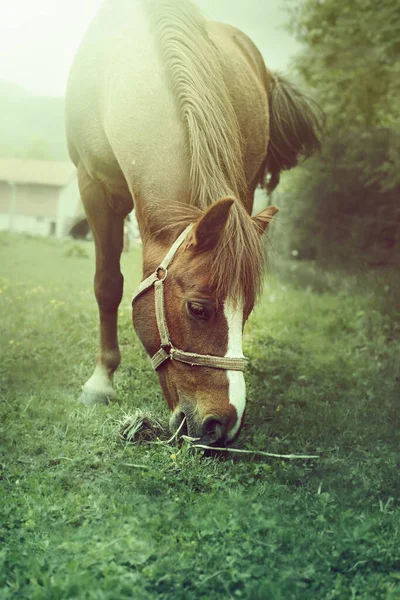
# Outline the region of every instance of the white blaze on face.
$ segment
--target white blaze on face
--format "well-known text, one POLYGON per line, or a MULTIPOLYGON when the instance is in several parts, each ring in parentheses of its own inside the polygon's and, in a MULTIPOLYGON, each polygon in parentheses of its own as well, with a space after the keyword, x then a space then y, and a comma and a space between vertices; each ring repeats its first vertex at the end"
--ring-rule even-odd
MULTIPOLYGON (((224 304, 224 314, 227 321, 228 331, 228 346, 226 356, 238 358, 243 358, 242 342, 243 326, 243 305, 239 302, 235 305, 231 299, 227 299, 224 304)), ((235 407, 237 414, 237 422, 233 428, 228 432, 228 440, 232 439, 239 429, 245 406, 246 394, 244 376, 241 371, 237 371, 227 370, 227 374, 229 389, 229 402, 235 407)))

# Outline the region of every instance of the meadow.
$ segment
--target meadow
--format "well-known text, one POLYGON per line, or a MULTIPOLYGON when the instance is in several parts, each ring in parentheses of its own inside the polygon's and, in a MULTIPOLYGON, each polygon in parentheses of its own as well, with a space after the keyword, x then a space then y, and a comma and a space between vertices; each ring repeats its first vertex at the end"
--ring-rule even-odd
POLYGON ((120 308, 120 342, 123 362, 116 376, 117 402, 108 407, 86 407, 77 403, 80 387, 92 372, 98 336, 97 309, 92 290, 93 244, 1 234, 0 239, 0 464, 0 599, 95 600, 144 599, 249 599, 253 600, 328 599, 400 599, 400 407, 400 303, 398 274, 380 269, 359 276, 321 270, 310 264, 295 262, 275 265, 268 276, 263 297, 245 329, 244 349, 251 362, 246 373, 248 396, 246 425, 235 447, 279 453, 317 454, 319 459, 293 461, 248 455, 210 454, 182 445, 133 444, 120 439, 118 422, 137 408, 150 410, 164 421, 169 415, 154 372, 132 329, 129 297, 140 277, 141 256, 139 247, 122 256, 126 292, 120 308))

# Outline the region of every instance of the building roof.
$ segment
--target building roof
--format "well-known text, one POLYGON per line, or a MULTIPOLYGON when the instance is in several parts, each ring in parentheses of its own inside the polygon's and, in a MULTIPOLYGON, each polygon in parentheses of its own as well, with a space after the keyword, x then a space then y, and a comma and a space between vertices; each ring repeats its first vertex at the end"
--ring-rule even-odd
POLYGON ((12 183, 23 183, 27 184, 31 183, 63 187, 71 181, 75 174, 76 170, 75 166, 69 162, 36 160, 19 158, 8 158, 0 157, 0 181, 6 181, 12 183))

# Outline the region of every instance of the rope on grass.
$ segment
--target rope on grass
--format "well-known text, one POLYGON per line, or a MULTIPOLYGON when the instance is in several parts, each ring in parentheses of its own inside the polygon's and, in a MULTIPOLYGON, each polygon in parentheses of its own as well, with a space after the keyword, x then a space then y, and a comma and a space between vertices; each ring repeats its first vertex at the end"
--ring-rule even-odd
POLYGON ((195 444, 196 438, 192 438, 183 435, 182 438, 189 443, 191 447, 224 452, 235 453, 249 454, 290 460, 301 459, 317 459, 320 457, 317 455, 309 455, 287 454, 282 454, 270 453, 263 451, 253 450, 249 450, 233 448, 226 448, 220 447, 210 446, 203 444, 195 444))

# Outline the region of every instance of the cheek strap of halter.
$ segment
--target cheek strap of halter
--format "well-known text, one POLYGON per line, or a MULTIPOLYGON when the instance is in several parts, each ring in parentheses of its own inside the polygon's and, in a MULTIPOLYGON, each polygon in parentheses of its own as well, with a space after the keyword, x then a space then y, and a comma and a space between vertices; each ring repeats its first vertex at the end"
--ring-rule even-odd
POLYGON ((133 295, 132 304, 138 296, 149 289, 154 285, 155 291, 155 311, 158 330, 160 337, 160 349, 150 358, 154 369, 156 370, 168 359, 175 360, 193 366, 201 366, 225 370, 244 371, 246 364, 246 359, 239 357, 224 357, 186 352, 175 348, 171 341, 166 319, 164 297, 164 282, 168 273, 168 268, 172 261, 177 251, 183 243, 194 226, 192 223, 183 231, 171 247, 161 263, 152 274, 139 284, 133 295), (160 278, 160 271, 164 274, 160 278))

